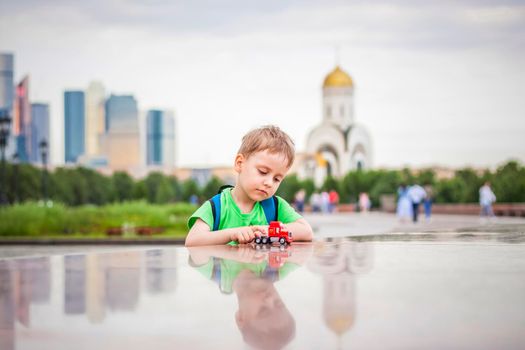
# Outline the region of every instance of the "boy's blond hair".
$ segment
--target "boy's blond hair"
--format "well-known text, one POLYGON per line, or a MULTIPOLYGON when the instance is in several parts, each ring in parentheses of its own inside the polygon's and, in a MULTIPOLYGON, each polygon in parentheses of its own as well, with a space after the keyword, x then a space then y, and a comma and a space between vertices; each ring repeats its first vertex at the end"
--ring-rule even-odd
POLYGON ((254 153, 267 150, 271 153, 278 153, 283 155, 287 160, 287 168, 290 168, 293 163, 295 156, 295 147, 294 143, 288 135, 278 127, 273 125, 267 125, 250 131, 242 138, 242 142, 238 152, 240 154, 247 158, 254 153))

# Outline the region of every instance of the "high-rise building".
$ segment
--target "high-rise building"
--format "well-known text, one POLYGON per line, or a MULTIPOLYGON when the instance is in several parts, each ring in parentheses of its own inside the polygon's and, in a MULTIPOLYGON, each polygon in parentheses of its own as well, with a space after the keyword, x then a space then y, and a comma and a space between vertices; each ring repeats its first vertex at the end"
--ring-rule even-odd
POLYGON ((100 154, 100 141, 101 137, 105 132, 105 91, 103 85, 99 82, 91 82, 86 92, 86 109, 85 132, 85 154, 89 157, 95 156, 100 154))
POLYGON ((16 141, 16 148, 20 161, 27 162, 30 158, 30 153, 32 148, 31 143, 31 106, 29 100, 29 77, 25 76, 22 80, 16 87, 16 94, 14 102, 13 125, 13 131, 16 141))
POLYGON ((167 167, 173 168, 175 164, 175 122, 173 113, 168 111, 154 110, 147 111, 146 122, 146 149, 147 157, 146 159, 147 165, 167 167))
POLYGON ((39 146, 40 142, 44 140, 50 145, 49 120, 49 105, 42 103, 32 103, 31 106, 31 122, 31 140, 30 161, 40 163, 42 160, 41 155, 39 150, 39 146))
POLYGON ((83 91, 65 91, 64 96, 64 114, 65 122, 64 126, 65 134, 65 163, 75 163, 78 157, 84 154, 85 148, 85 96, 83 91))
POLYGON ((13 106, 14 90, 14 82, 13 78, 14 70, 14 61, 13 54, 7 53, 0 53, 0 108, 5 108, 11 111, 13 106))
POLYGON ((137 169, 140 165, 140 151, 139 128, 139 123, 137 102, 133 96, 129 95, 118 96, 112 94, 106 102, 106 132, 102 146, 108 157, 109 167, 113 170, 120 170, 129 171, 132 169, 137 169))
MULTIPOLYGON (((0 53, 0 109, 7 109, 10 116, 12 117, 13 110, 14 94, 14 55, 10 53, 0 53)), ((15 144, 15 140, 11 131, 11 136, 8 141, 7 147, 6 154, 12 154, 16 148, 15 144)), ((13 124, 11 124, 11 130, 13 130, 13 124)))

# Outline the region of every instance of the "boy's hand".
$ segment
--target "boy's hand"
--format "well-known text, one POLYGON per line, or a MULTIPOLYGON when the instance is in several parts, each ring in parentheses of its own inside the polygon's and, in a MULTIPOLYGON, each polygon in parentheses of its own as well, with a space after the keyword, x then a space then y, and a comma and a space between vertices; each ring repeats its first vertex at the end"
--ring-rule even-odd
POLYGON ((250 226, 240 227, 236 228, 234 233, 231 235, 230 239, 239 243, 240 244, 244 244, 252 242, 257 236, 265 235, 267 231, 266 227, 262 225, 256 225, 250 226))
POLYGON ((253 225, 249 227, 251 227, 253 232, 254 232, 256 236, 267 235, 268 227, 269 226, 261 225, 253 225))
POLYGON ((254 240, 255 238, 255 233, 250 226, 243 226, 245 227, 240 227, 236 228, 234 232, 231 236, 230 239, 239 243, 240 244, 245 244, 250 242, 254 240))

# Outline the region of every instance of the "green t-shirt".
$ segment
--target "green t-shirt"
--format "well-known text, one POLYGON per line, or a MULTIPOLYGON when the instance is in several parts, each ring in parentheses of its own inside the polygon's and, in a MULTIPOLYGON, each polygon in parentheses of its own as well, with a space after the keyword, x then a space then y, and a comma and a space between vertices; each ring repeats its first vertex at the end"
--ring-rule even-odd
MULTIPOLYGON (((254 225, 268 225, 263 208, 259 202, 255 203, 254 207, 250 213, 242 213, 240 209, 234 201, 231 195, 231 188, 223 190, 221 197, 221 215, 220 219, 219 230, 227 228, 231 228, 254 225)), ((290 223, 302 218, 287 201, 277 196, 278 202, 278 220, 284 223, 290 223)), ((190 230, 198 218, 208 224, 211 231, 213 228, 213 215, 210 202, 206 201, 202 206, 195 211, 189 219, 188 224, 190 230)))

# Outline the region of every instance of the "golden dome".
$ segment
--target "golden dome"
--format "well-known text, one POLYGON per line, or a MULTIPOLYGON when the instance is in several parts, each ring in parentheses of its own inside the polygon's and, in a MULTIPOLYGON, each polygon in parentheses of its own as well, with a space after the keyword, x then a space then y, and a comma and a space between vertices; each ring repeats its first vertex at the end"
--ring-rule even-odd
POLYGON ((328 74, 324 80, 323 88, 330 87, 353 87, 353 82, 350 76, 345 72, 337 65, 334 70, 328 74))

